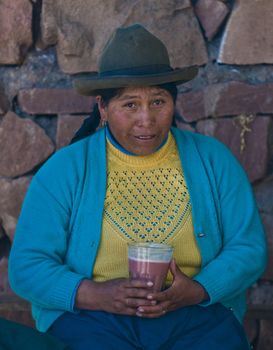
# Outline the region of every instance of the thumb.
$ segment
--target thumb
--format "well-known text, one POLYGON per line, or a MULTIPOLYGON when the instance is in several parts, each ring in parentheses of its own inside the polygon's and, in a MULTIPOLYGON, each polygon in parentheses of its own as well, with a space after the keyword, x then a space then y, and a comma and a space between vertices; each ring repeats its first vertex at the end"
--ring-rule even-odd
POLYGON ((177 274, 178 266, 177 268, 176 262, 174 258, 173 257, 170 263, 170 267, 169 268, 171 273, 173 277, 174 279, 177 274))
POLYGON ((178 265, 177 265, 175 260, 173 257, 170 263, 170 271, 173 277, 173 279, 180 277, 188 278, 180 269, 178 265))

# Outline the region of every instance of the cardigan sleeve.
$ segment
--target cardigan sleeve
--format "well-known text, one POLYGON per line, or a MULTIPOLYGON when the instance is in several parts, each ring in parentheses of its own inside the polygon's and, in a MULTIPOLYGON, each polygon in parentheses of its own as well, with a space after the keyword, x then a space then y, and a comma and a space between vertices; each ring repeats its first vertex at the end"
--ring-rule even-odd
POLYGON ((218 209, 220 221, 219 228, 220 233, 221 246, 214 258, 204 265, 194 279, 203 285, 210 296, 210 300, 207 304, 219 302, 225 302, 245 292, 261 275, 265 269, 267 260, 267 249, 265 235, 253 194, 252 188, 244 171, 239 163, 227 148, 216 140, 211 139, 207 139, 209 150, 205 166, 211 170, 207 173, 213 174, 214 179, 211 179, 216 195, 215 202, 218 202, 218 209))
POLYGON ((73 203, 75 198, 78 184, 77 172, 73 167, 73 161, 66 156, 66 152, 59 152, 52 156, 38 172, 33 179, 26 196, 23 205, 17 226, 9 260, 9 278, 12 289, 20 296, 35 304, 46 308, 73 311, 73 294, 83 276, 71 270, 66 263, 65 259, 69 238, 68 231, 73 203))

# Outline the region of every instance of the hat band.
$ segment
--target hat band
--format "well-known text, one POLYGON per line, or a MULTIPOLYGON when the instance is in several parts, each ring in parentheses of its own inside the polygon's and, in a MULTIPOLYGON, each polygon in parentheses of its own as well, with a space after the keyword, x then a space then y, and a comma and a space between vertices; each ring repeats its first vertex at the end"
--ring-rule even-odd
POLYGON ((157 65, 151 65, 136 67, 130 67, 132 68, 114 70, 101 72, 99 74, 100 77, 106 77, 127 75, 132 76, 136 75, 155 74, 164 73, 173 71, 173 69, 168 65, 163 64, 159 64, 157 65))

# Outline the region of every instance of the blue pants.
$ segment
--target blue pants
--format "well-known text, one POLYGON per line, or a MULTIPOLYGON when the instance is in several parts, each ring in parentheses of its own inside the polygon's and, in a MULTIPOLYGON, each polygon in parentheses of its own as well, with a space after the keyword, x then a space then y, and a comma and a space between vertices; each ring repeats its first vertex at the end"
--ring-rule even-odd
POLYGON ((48 332, 61 340, 75 350, 135 350, 139 349, 152 350, 245 350, 249 350, 250 348, 242 326, 230 310, 220 304, 216 304, 206 307, 194 306, 186 307, 170 312, 159 318, 153 319, 148 319, 131 316, 118 315, 99 311, 85 311, 75 314, 67 312, 58 318, 53 324, 48 332))

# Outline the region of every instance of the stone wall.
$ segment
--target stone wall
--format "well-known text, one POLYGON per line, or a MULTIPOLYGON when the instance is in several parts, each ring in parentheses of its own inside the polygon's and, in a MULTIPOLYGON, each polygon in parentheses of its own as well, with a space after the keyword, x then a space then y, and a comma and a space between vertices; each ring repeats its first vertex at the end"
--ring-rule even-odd
POLYGON ((248 292, 249 309, 245 324, 248 333, 256 349, 263 350, 272 349, 273 343, 273 141, 272 133, 273 103, 273 0, 164 0, 160 1, 148 0, 1 0, 0 5, 0 250, 0 315, 33 326, 29 311, 29 305, 14 295, 10 289, 7 278, 8 255, 21 205, 32 176, 48 157, 58 149, 68 144, 72 136, 94 105, 93 98, 79 96, 71 88, 73 78, 87 72, 95 71, 97 59, 105 42, 114 28, 137 22, 142 23, 167 44, 173 67, 199 66, 200 70, 197 79, 180 87, 176 115, 177 124, 180 128, 214 136, 228 145, 245 169, 253 186, 266 231, 270 254, 268 268, 260 280, 248 292))

